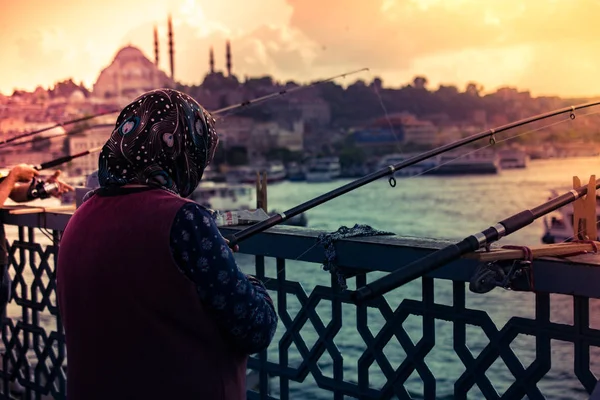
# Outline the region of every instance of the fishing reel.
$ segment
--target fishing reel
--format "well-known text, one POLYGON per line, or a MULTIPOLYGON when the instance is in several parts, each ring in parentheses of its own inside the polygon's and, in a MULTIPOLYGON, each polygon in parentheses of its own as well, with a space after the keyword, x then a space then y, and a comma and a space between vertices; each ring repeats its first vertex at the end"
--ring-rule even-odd
POLYGON ((48 183, 44 181, 38 180, 34 178, 31 183, 28 189, 27 194, 27 200, 42 199, 46 199, 51 196, 51 192, 59 188, 58 184, 54 182, 48 183))
POLYGON ((533 275, 532 262, 528 260, 504 260, 485 263, 479 265, 470 281, 469 286, 469 291, 480 294, 487 293, 496 287, 500 287, 508 290, 523 291, 533 290, 533 275))

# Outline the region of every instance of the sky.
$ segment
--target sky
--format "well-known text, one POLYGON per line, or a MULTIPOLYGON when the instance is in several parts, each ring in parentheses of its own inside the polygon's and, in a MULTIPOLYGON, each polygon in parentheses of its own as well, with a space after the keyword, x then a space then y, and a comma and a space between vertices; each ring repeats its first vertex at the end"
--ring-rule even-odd
POLYGON ((102 69, 109 65, 118 50, 127 43, 138 47, 153 61, 153 27, 158 25, 160 46, 160 67, 168 72, 167 37, 167 16, 172 13, 175 45, 175 79, 186 84, 199 84, 207 73, 209 47, 214 46, 216 69, 225 69, 225 40, 231 39, 233 71, 238 77, 271 75, 280 80, 311 81, 366 67, 371 70, 338 81, 343 84, 362 79, 368 82, 378 75, 386 87, 401 87, 418 75, 427 76, 431 90, 441 84, 458 86, 461 90, 471 81, 481 84, 487 93, 506 85, 529 91, 534 95, 557 95, 563 97, 590 97, 600 95, 600 78, 597 73, 600 62, 599 42, 600 34, 600 0, 245 0, 0 0, 0 92, 8 96, 15 88, 31 90, 40 85, 46 89, 58 81, 71 78, 91 88, 102 69))

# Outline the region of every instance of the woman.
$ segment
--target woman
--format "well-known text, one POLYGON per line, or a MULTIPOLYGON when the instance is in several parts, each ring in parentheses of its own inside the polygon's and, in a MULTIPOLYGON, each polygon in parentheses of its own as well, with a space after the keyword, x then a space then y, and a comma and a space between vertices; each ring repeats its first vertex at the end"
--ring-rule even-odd
POLYGON ((276 328, 277 316, 267 291, 256 278, 240 273, 232 253, 207 210, 186 199, 198 185, 204 170, 213 158, 218 141, 212 117, 192 98, 175 90, 159 89, 144 94, 123 109, 117 120, 115 128, 100 154, 98 175, 100 187, 88 196, 69 221, 62 237, 58 256, 57 279, 58 302, 66 334, 68 361, 67 391, 69 400, 116 399, 246 399, 245 381, 247 356, 268 348, 276 328))

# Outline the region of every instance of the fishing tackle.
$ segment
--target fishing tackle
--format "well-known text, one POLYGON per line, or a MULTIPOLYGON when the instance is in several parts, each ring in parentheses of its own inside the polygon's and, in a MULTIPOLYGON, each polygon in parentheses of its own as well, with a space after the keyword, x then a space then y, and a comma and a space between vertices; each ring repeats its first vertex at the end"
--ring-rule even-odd
MULTIPOLYGON (((364 302, 386 293, 458 259, 465 254, 487 247, 492 243, 531 224, 537 219, 547 214, 579 199, 587 194, 589 185, 585 185, 554 198, 530 210, 522 211, 480 232, 470 236, 457 243, 445 247, 394 271, 354 291, 349 291, 345 294, 355 303, 364 302)), ((518 271, 523 269, 514 264, 508 270, 498 267, 485 273, 485 280, 476 283, 475 290, 479 284, 479 290, 487 290, 492 283, 508 284, 518 271)), ((600 179, 590 186, 600 189, 600 179)), ((524 263, 521 267, 527 267, 524 263)))
POLYGON ((54 182, 48 183, 34 178, 31 183, 26 195, 28 200, 41 199, 45 199, 50 197, 52 191, 58 189, 59 185, 54 182))
MULTIPOLYGON (((495 141, 495 134, 531 123, 568 112, 574 115, 573 111, 600 105, 600 100, 575 106, 559 109, 523 119, 481 132, 422 153, 396 164, 381 169, 305 202, 281 213, 276 214, 264 220, 245 229, 235 233, 228 238, 231 247, 250 237, 315 207, 319 205, 388 175, 392 175, 398 171, 435 156, 487 137, 495 141)), ((395 179, 390 179, 390 186, 395 187, 395 179)))
MULTIPOLYGON (((298 86, 290 89, 286 89, 253 99, 244 101, 240 103, 215 110, 210 112, 211 115, 218 115, 225 112, 243 108, 273 98, 298 91, 302 90, 341 78, 361 72, 369 71, 369 68, 364 68, 340 74, 323 80, 316 81, 307 85, 298 86)), ((121 112, 121 109, 114 109, 109 111, 104 112, 67 121, 63 122, 31 132, 26 133, 4 140, 0 141, 0 146, 13 142, 20 139, 34 135, 59 127, 78 123, 102 116, 121 112)))
MULTIPOLYGON (((33 166, 33 168, 39 171, 52 168, 71 161, 77 158, 81 157, 101 151, 103 147, 97 147, 95 148, 89 149, 82 152, 71 155, 65 156, 46 162, 33 166)), ((5 179, 9 172, 8 170, 4 170, 0 175, 0 183, 5 179)))
POLYGON ((515 283, 524 277, 528 288, 533 288, 532 260, 504 260, 503 261, 491 262, 480 264, 477 268, 470 282, 469 287, 470 291, 480 294, 487 293, 496 287, 500 287, 506 289, 515 289, 515 283))

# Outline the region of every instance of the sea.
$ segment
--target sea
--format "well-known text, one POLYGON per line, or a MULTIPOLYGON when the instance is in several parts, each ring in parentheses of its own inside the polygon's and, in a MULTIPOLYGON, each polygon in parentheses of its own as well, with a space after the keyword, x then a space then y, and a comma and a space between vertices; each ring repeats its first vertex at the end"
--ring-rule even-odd
MULTIPOLYGON (((548 200, 551 189, 558 189, 562 193, 571 189, 574 174, 586 183, 591 174, 600 173, 600 157, 533 160, 526 169, 502 170, 498 175, 396 177, 397 183, 394 188, 383 178, 330 201, 306 212, 309 228, 332 232, 343 226, 366 223, 376 229, 393 232, 398 236, 425 237, 458 241, 520 211, 532 208, 548 200)), ((436 381, 436 399, 450 399, 454 397, 454 383, 466 369, 453 348, 453 331, 451 322, 436 321, 436 344, 425 360, 436 381)), ((571 343, 552 340, 552 368, 537 386, 547 399, 588 399, 588 395, 574 373, 574 349, 571 343)), ((496 289, 486 294, 474 294, 467 290, 466 308, 486 311, 498 330, 513 316, 533 318, 535 311, 533 294, 496 289)), ((283 211, 349 182, 349 179, 320 183, 292 182, 285 181, 268 186, 268 208, 283 211)), ((357 366, 366 346, 356 327, 356 310, 349 305, 342 308, 343 324, 334 341, 344 364, 344 381, 357 382, 357 366)), ((318 285, 329 286, 331 277, 320 265, 296 261, 286 261, 286 279, 299 282, 307 296, 318 285)), ((301 382, 289 381, 290 399, 332 399, 332 393, 320 388, 312 370, 301 382)), ((544 230, 543 220, 539 219, 529 226, 502 239, 499 244, 540 245, 544 230)), ((500 358, 485 373, 500 397, 516 379, 500 358)), ((552 321, 573 324, 573 302, 569 296, 551 295, 552 321)), ((535 360, 535 341, 533 337, 519 334, 510 346, 525 368, 535 360)), ((421 285, 416 280, 385 296, 393 310, 403 299, 421 300, 421 285)), ((479 327, 471 326, 467 328, 467 345, 475 358, 490 341, 479 327)), ((406 358, 406 350, 393 338, 383 350, 393 368, 397 368, 406 358)), ((435 301, 440 304, 452 304, 452 282, 435 280, 435 301)), ((415 371, 403 385, 413 399, 423 398, 423 380, 415 371)), ((412 315, 402 324, 415 344, 422 336, 422 318, 412 315)), ((369 379, 372 388, 381 388, 387 381, 376 361, 370 368, 369 379)), ((322 376, 333 377, 332 356, 326 350, 317 363, 322 376)), ((299 332, 310 350, 318 337, 310 319, 299 332)), ((269 359, 275 362, 279 360, 278 342, 286 329, 281 321, 268 354, 269 359)), ((287 294, 287 312, 293 320, 301 306, 302 296, 287 294)), ((384 322, 380 313, 373 309, 368 314, 370 331, 375 336, 384 322)), ((590 319, 592 328, 600 328, 600 301, 590 300, 590 319)), ((317 306, 317 314, 325 326, 331 319, 331 305, 323 299, 317 306)), ((293 343, 288 350, 288 366, 295 369, 304 360, 293 343)), ((254 273, 253 257, 237 253, 238 264, 244 272, 254 273)), ((591 372, 600 377, 600 350, 592 347, 590 356, 591 372)), ((280 388, 277 378, 270 381, 270 395, 278 399, 280 388)), ((276 270, 274 260, 267 260, 266 276, 275 278, 276 270)), ((483 399, 483 395, 476 385, 468 393, 468 399, 483 399)), ((8 313, 17 317, 19 308, 12 303, 8 313)), ((16 227, 7 227, 8 236, 16 237, 16 227)), ((36 237, 42 244, 48 240, 39 233, 36 237)), ((369 280, 379 277, 382 273, 372 273, 369 280)), ((277 303, 277 294, 272 292, 273 299, 277 303)), ((299 254, 308 249, 297 249, 299 254)), ((397 260, 399 268, 403 260, 397 260)))

